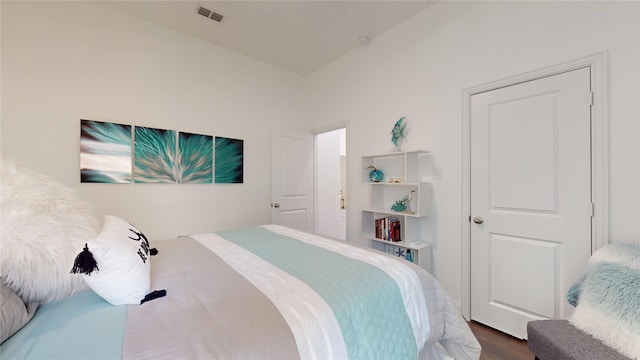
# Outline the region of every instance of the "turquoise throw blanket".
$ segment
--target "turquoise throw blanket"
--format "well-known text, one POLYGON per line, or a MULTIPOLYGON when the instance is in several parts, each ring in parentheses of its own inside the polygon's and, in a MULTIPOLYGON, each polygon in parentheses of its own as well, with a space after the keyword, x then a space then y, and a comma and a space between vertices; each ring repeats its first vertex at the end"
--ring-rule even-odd
POLYGON ((590 334, 621 353, 633 359, 640 359, 640 245, 622 244, 610 244, 599 249, 592 255, 584 275, 573 284, 566 295, 567 301, 576 307, 575 311, 570 320, 576 327, 590 334))
POLYGON ((108 303, 92 291, 89 290, 58 302, 49 303, 40 307, 27 325, 3 344, 0 351, 0 359, 51 359, 53 354, 65 354, 65 360, 98 359, 120 359, 122 355, 127 314, 127 305, 115 306, 108 303), (92 336, 81 336, 86 340, 81 343, 73 342, 76 346, 69 348, 69 340, 79 336, 77 331, 84 331, 89 328, 92 336), (38 341, 37 346, 32 345, 33 341, 38 341), (65 326, 71 322, 75 326, 65 326))
POLYGON ((400 290, 396 282, 383 271, 374 266, 310 244, 272 232, 264 228, 256 227, 221 232, 217 234, 251 252, 282 270, 304 282, 318 293, 331 308, 341 328, 350 359, 417 359, 417 347, 409 318, 406 312, 396 310, 405 308, 400 290))

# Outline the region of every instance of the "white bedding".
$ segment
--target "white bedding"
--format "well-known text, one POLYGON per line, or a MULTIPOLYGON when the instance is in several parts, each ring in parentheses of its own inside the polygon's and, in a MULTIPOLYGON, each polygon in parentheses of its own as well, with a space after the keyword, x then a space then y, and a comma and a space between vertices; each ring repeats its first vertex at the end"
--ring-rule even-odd
POLYGON ((140 305, 112 306, 90 291, 41 307, 29 324, 4 343, 0 349, 1 359, 82 359, 88 357, 110 359, 316 359, 445 359, 441 352, 444 348, 448 356, 459 360, 479 359, 480 347, 465 321, 441 285, 426 271, 408 262, 377 251, 278 226, 270 225, 209 234, 203 234, 152 243, 160 252, 150 260, 152 289, 167 289, 167 296, 140 305))
MULTIPOLYGON (((424 359, 477 359, 480 355, 480 346, 461 315, 446 292, 436 280, 421 269, 392 257, 366 249, 312 234, 277 225, 264 225, 264 229, 308 243, 372 265, 382 270, 395 280, 400 287, 406 310, 409 315, 417 346, 421 350, 420 357, 424 359), (448 354, 442 354, 441 348, 445 348, 448 354), (422 272, 422 279, 417 275, 422 272)), ((323 309, 322 313, 329 307, 316 294, 303 283, 289 276, 287 282, 274 280, 287 275, 248 252, 227 242, 217 234, 208 233, 192 236, 197 240, 215 252, 264 292, 281 311, 294 332, 301 354, 308 354, 302 358, 346 358, 344 343, 340 337, 333 335, 339 327, 334 317, 326 315, 323 322, 314 325, 323 328, 311 331, 300 325, 301 314, 306 313, 313 318, 316 309, 323 309), (304 293, 306 301, 290 301, 304 293), (310 350, 319 348, 328 353, 315 353, 310 350), (333 345, 322 348, 321 343, 333 345), (289 298, 283 298, 284 294, 291 294, 289 298), (244 265, 251 263, 251 269, 244 265)))
POLYGON ((346 347, 340 333, 340 327, 329 307, 322 298, 303 282, 290 275, 250 252, 227 241, 215 233, 208 233, 191 236, 220 257, 235 270, 248 280, 267 296, 280 312, 288 324, 295 338, 300 357, 304 359, 347 359, 346 347))

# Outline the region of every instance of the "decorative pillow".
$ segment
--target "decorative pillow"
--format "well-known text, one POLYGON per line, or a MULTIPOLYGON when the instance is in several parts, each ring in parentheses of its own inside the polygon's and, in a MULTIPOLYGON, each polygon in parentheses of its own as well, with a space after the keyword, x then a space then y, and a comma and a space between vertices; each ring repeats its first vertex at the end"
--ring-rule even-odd
POLYGON ((0 285, 0 311, 1 315, 0 322, 0 344, 6 340, 19 330, 30 321, 38 307, 38 303, 34 302, 30 302, 28 306, 25 305, 18 295, 17 295, 9 288, 3 285, 0 285))
POLYGON ((61 299, 87 289, 86 285, 82 279, 69 273, 69 265, 88 239, 96 238, 99 230, 99 225, 88 203, 79 200, 71 189, 54 181, 50 178, 21 166, 4 158, 0 163, 1 182, 0 211, 0 276, 2 283, 10 288, 27 303, 33 301, 44 303, 61 299))
POLYGON ((584 275, 574 283, 567 294, 567 300, 576 307, 569 320, 575 327, 591 335, 629 358, 640 360, 640 244, 608 244, 595 251, 590 259, 584 275))
POLYGON ((143 233, 126 221, 113 216, 105 216, 101 233, 96 239, 88 241, 85 248, 77 257, 72 272, 83 273, 84 279, 91 289, 107 301, 113 305, 132 304, 139 304, 150 291, 150 259, 149 242, 143 233))

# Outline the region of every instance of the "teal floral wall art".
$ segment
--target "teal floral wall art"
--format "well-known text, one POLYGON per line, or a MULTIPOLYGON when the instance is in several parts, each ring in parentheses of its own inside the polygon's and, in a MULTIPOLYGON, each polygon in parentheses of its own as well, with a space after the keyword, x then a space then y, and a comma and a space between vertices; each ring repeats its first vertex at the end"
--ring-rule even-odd
POLYGON ((178 181, 179 173, 176 161, 176 131, 136 126, 134 132, 134 179, 136 183, 174 183, 178 181))
POLYGON ((178 171, 178 183, 213 183, 213 136, 195 134, 183 132, 179 132, 178 141, 177 165, 178 171))
POLYGON ((82 119, 80 147, 81 183, 177 183, 194 184, 231 183, 244 183, 244 140, 170 130, 148 127, 128 125, 82 119))
POLYGON ((243 140, 220 137, 215 137, 215 183, 243 183, 243 162, 244 158, 243 147, 243 140))
POLYGON ((81 119, 80 140, 80 177, 82 183, 130 183, 132 178, 131 173, 132 146, 131 125, 112 123, 81 119))

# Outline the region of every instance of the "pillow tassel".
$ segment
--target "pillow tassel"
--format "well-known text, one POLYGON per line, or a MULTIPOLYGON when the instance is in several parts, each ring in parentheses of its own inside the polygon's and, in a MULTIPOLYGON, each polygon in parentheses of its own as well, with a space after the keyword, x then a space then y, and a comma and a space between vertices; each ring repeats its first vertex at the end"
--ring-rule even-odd
POLYGON ((94 270, 99 271, 99 269, 95 260, 92 253, 88 249, 87 243, 83 250, 83 251, 77 255, 75 259, 73 269, 72 267, 71 273, 83 273, 89 276, 94 270))
POLYGON ((141 305, 146 302, 154 299, 166 296, 166 290, 164 289, 160 290, 155 290, 150 293, 149 293, 141 300, 140 305, 141 305))

